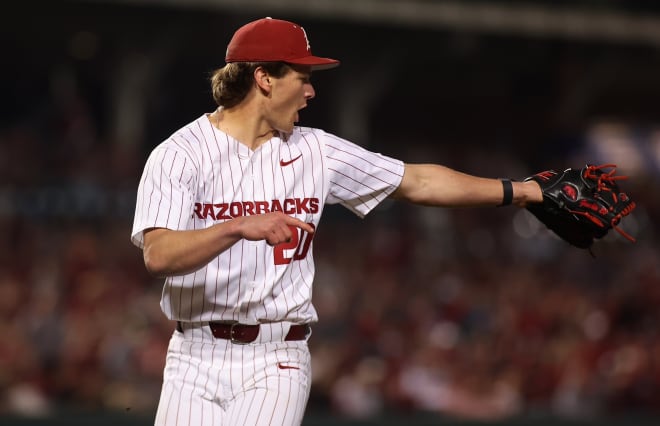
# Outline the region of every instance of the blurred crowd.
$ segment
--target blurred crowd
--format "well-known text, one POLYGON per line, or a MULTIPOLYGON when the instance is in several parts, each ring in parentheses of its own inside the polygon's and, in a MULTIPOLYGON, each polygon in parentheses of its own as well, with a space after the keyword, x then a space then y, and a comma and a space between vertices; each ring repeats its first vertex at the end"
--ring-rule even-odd
MULTIPOLYGON (((567 246, 538 225, 526 211, 514 209, 432 209, 387 202, 362 221, 336 206, 329 207, 316 235, 313 249, 317 266, 314 300, 320 319, 310 340, 313 362, 313 386, 308 409, 363 419, 387 412, 432 412, 452 417, 487 420, 538 413, 574 418, 588 418, 623 413, 660 414, 660 256, 658 175, 642 171, 625 185, 640 207, 621 226, 639 239, 634 245, 613 232, 594 246, 592 253, 567 246)), ((107 409, 152 414, 159 394, 165 353, 173 326, 159 310, 161 281, 147 275, 140 251, 129 242, 135 193, 148 148, 113 142, 92 102, 65 77, 24 115, 0 122, 0 335, 0 414, 47 416, 62 409, 107 409)), ((505 171, 529 171, 523 160, 484 146, 476 153, 458 143, 451 148, 454 166, 494 176, 505 171)), ((442 146, 398 146, 410 156, 433 162, 442 146)))
POLYGON ((498 240, 486 253, 470 249, 464 241, 487 212, 472 214, 473 224, 457 230, 450 251, 428 236, 428 227, 413 236, 406 227, 377 225, 369 232, 336 230, 332 234, 335 255, 321 256, 320 272, 315 285, 321 321, 313 338, 316 397, 340 412, 359 417, 367 417, 388 409, 430 411, 458 418, 496 420, 518 415, 547 414, 576 419, 596 418, 603 415, 641 413, 657 415, 660 408, 660 336, 658 331, 660 292, 660 254, 657 244, 640 244, 631 248, 620 242, 599 242, 610 247, 592 258, 586 252, 571 248, 547 234, 523 242, 522 252, 512 248, 516 238, 503 232, 497 237, 488 237, 490 231, 480 229, 478 238, 498 240), (552 253, 546 260, 530 255, 536 244, 552 253), (351 249, 341 250, 349 240, 351 249))

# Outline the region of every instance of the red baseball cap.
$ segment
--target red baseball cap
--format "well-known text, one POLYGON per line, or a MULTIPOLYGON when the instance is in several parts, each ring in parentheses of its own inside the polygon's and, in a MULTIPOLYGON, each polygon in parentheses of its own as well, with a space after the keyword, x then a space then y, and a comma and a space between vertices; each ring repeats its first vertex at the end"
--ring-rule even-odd
POLYGON ((334 59, 312 56, 310 44, 305 31, 300 25, 287 21, 275 19, 268 17, 251 22, 238 29, 234 34, 227 48, 225 59, 227 63, 236 62, 284 62, 292 64, 312 66, 312 70, 320 70, 333 68, 339 65, 339 61, 334 59))

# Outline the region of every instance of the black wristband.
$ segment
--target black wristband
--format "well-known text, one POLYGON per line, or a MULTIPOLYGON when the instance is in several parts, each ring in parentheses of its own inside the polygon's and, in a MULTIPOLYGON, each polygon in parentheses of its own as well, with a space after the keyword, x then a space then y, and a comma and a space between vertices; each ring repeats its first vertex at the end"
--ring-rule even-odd
POLYGON ((513 187, 511 179, 500 179, 502 183, 503 189, 503 197, 502 202, 498 207, 510 205, 512 203, 513 199, 513 187))

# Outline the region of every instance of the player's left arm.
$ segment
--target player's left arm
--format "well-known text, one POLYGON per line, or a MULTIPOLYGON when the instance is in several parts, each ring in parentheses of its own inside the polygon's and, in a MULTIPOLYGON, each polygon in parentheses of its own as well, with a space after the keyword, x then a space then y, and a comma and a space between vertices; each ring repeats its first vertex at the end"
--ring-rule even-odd
MULTIPOLYGON (((444 166, 433 164, 406 164, 403 178, 400 185, 391 197, 422 205, 448 207, 463 207, 496 206, 501 204, 504 196, 504 188, 501 179, 480 177, 460 172, 444 166)), ((530 203, 541 202, 543 198, 539 185, 532 182, 512 182, 512 204, 523 207, 530 203)))

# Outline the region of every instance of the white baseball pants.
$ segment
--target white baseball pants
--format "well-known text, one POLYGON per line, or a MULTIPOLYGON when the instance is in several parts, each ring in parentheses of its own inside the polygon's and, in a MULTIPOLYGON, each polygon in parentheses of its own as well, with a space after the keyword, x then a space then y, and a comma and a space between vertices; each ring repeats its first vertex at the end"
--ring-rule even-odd
POLYGON ((259 337, 255 342, 244 345, 213 337, 208 326, 187 324, 183 332, 175 331, 170 341, 167 354, 163 385, 155 421, 155 426, 199 426, 300 425, 309 396, 311 383, 311 361, 307 340, 283 341, 289 326, 279 324, 262 326, 259 337))

